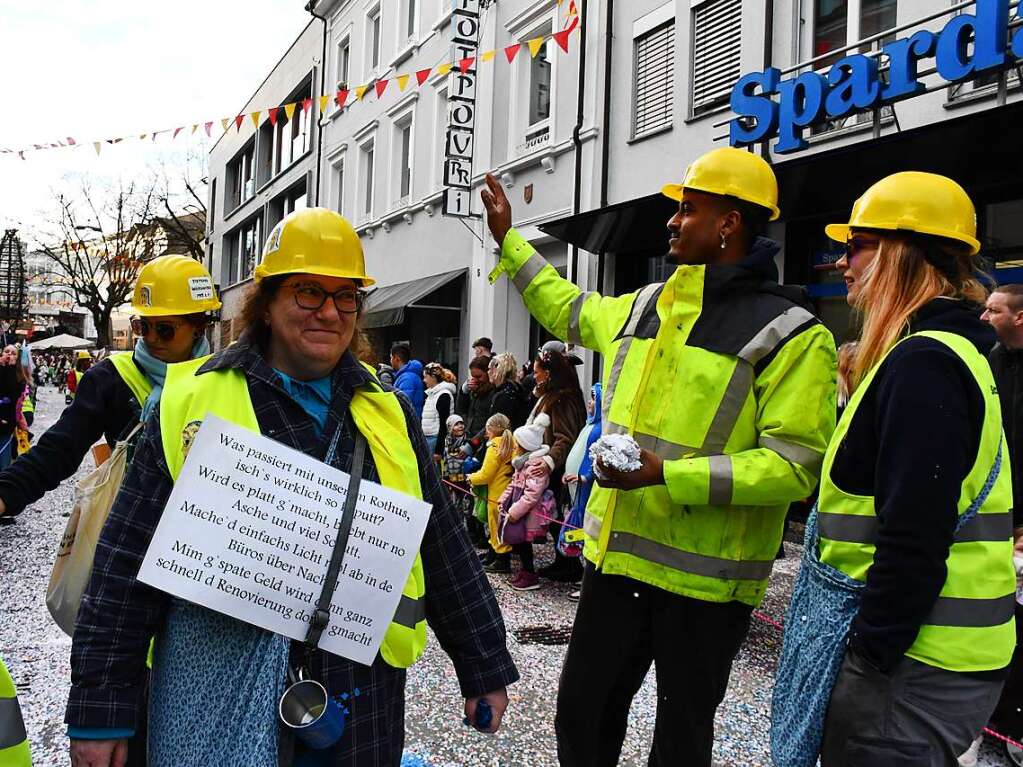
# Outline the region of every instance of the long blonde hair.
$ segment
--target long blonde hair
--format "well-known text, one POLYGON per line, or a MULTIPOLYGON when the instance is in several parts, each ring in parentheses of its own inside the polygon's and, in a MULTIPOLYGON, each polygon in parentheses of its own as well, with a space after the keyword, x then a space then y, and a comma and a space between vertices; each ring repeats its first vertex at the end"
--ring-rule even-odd
POLYGON ((506 415, 498 413, 491 416, 487 421, 485 425, 487 432, 495 435, 495 443, 497 447, 499 459, 503 463, 508 462, 512 457, 515 446, 515 441, 510 428, 510 421, 506 415))
POLYGON ((983 306, 989 292, 974 276, 974 262, 965 246, 943 238, 924 236, 919 237, 880 233, 880 245, 874 260, 864 271, 862 291, 854 306, 864 313, 862 331, 852 366, 851 389, 855 389, 888 352, 909 330, 909 319, 925 304, 937 297, 962 298, 983 306), (942 263, 945 268, 940 270, 932 262, 942 263))

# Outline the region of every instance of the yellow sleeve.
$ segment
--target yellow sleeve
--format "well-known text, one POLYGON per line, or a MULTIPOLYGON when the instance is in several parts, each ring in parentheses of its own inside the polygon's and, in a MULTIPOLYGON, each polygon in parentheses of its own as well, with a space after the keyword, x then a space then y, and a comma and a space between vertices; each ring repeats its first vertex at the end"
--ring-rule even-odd
POLYGON ((500 451, 499 445, 493 444, 486 452, 483 463, 479 471, 470 474, 467 478, 470 483, 474 486, 479 486, 488 485, 495 479, 500 468, 501 462, 498 454, 500 451))

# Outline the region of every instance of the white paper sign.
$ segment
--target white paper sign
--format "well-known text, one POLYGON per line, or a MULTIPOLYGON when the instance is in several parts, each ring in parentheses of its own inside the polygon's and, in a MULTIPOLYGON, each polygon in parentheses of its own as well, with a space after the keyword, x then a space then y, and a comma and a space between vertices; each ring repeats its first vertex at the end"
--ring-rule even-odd
MULTIPOLYGON (((290 448, 209 414, 200 428, 169 499, 139 573, 139 580, 173 595, 296 640, 303 640, 326 574, 343 509, 349 475, 290 448)), ((338 584, 331 604, 330 621, 318 644, 322 649, 367 665, 372 663, 397 607, 429 519, 430 504, 363 479, 338 584)))

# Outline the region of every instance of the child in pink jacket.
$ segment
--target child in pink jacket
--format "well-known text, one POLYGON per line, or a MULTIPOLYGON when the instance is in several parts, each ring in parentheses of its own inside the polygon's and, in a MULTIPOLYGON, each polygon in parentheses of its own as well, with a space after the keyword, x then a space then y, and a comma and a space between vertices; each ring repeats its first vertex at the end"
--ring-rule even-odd
POLYGON ((512 463, 514 474, 508 487, 501 495, 499 502, 500 514, 500 535, 502 542, 511 544, 512 552, 521 558, 522 567, 510 584, 513 589, 520 591, 539 589, 539 578, 535 573, 532 546, 532 541, 545 535, 554 507, 553 493, 548 489, 549 473, 545 472, 530 476, 529 467, 539 462, 549 461, 549 447, 543 443, 546 430, 550 423, 548 415, 541 413, 529 424, 516 429, 514 433, 516 448, 512 463))

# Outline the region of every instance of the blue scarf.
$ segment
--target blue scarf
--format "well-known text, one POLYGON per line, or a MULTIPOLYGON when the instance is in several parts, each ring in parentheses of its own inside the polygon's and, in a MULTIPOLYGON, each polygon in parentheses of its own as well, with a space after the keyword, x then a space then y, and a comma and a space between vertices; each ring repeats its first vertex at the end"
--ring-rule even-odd
MULTIPOLYGON (((150 352, 144 340, 140 337, 136 344, 133 356, 134 360, 141 368, 154 387, 142 407, 141 421, 145 422, 152 413, 161 397, 168 364, 154 357, 150 352)), ((201 336, 193 346, 190 359, 194 359, 210 354, 209 344, 205 336, 201 336)))

